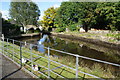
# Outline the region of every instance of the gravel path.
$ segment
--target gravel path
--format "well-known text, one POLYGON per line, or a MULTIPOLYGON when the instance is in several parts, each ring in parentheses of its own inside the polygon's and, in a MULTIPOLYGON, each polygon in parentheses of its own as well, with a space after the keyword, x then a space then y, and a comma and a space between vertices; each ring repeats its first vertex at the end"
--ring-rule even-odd
MULTIPOLYGON (((23 71, 18 69, 20 69, 20 67, 19 67, 9 60, 0 54, 0 61, 2 61, 0 64, 0 68, 3 68, 1 69, 0 70, 0 74, 1 76, 2 74, 2 77, 3 77, 13 72, 15 72, 13 74, 7 77, 8 78, 31 78, 33 77, 23 71)), ((0 76, 0 79, 1 77, 0 76)))

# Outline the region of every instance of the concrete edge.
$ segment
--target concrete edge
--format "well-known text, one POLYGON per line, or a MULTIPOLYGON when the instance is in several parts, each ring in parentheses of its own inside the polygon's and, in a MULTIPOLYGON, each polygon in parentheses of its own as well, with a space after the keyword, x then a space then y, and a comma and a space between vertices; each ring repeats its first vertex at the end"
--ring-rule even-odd
MULTIPOLYGON (((22 68, 21 70, 25 72, 31 76, 33 78, 38 78, 38 77, 23 67, 22 68)), ((4 57, 11 61, 16 65, 19 67, 20 67, 20 63, 19 65, 18 63, 14 61, 10 58, 7 56, 3 54, 2 54, 4 57)))

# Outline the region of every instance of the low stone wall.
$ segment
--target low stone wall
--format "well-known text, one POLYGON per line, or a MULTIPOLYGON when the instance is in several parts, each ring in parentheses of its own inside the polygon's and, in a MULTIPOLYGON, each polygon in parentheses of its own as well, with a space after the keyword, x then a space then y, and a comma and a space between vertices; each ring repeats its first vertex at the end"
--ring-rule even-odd
POLYGON ((55 36, 57 36, 58 37, 70 39, 74 40, 78 40, 91 43, 101 46, 103 46, 109 48, 115 49, 120 51, 120 44, 111 43, 99 40, 100 39, 91 39, 82 37, 78 37, 73 35, 69 35, 57 33, 53 33, 50 35, 55 36))
POLYGON ((15 39, 27 37, 31 37, 40 36, 42 34, 38 33, 34 33, 30 34, 23 34, 16 36, 11 36, 7 38, 10 38, 15 39))

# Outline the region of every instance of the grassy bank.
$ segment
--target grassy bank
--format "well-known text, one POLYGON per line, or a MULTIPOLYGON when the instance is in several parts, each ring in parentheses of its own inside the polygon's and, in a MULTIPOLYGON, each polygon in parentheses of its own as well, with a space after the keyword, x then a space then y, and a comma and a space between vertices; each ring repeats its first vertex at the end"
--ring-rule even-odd
MULTIPOLYGON (((107 30, 98 30, 94 31, 90 31, 86 32, 88 33, 75 31, 71 32, 73 31, 65 32, 61 32, 61 34, 72 35, 74 35, 78 37, 82 37, 92 39, 96 39, 107 42, 113 43, 120 44, 120 30, 119 32, 117 31, 118 32, 113 32, 113 33, 107 30)), ((54 32, 53 31, 53 33, 54 33, 54 32)))
MULTIPOLYGON (((98 65, 99 64, 94 65, 92 69, 88 69, 90 68, 83 66, 82 68, 82 61, 80 65, 79 63, 79 71, 83 71, 94 75, 98 76, 102 78, 113 78, 116 76, 113 76, 111 72, 108 70, 104 71, 102 68, 102 66, 98 65)), ((75 78, 75 71, 62 66, 61 68, 60 65, 61 67, 61 65, 56 63, 50 62, 51 66, 50 64, 50 69, 53 69, 55 70, 53 70, 53 71, 58 74, 61 75, 66 78, 75 78), (55 69, 56 67, 60 67, 60 68, 55 69)), ((19 51, 20 47, 19 46, 11 44, 12 43, 6 44, 8 43, 4 42, 4 49, 7 53, 4 52, 4 54, 8 55, 10 57, 15 59, 14 60, 18 63, 20 63, 20 49, 19 51), (12 52, 13 54, 13 50, 15 52, 14 55, 16 57, 13 57, 12 52), (8 48, 9 50, 6 49, 8 48), (14 45, 14 49, 13 47, 14 45)), ((40 56, 42 56, 46 58, 49 58, 46 55, 34 50, 32 50, 32 51, 27 48, 23 47, 22 50, 22 55, 24 58, 31 59, 31 57, 30 53, 35 53, 31 56, 34 58, 39 57, 34 54, 36 54, 40 56)), ((70 57, 66 57, 60 58, 50 57, 50 59, 58 62, 64 64, 73 68, 75 68, 75 61, 70 57)), ((38 59, 34 59, 34 63, 32 64, 39 64, 40 70, 38 70, 45 74, 49 73, 48 72, 46 68, 43 67, 48 67, 48 60, 43 58, 36 58, 38 59)), ((33 71, 31 68, 32 63, 30 61, 28 62, 26 63, 28 64, 23 64, 24 67, 28 70, 33 72, 33 73, 41 78, 46 78, 42 75, 38 73, 40 72, 36 71, 33 71)), ((79 73, 79 78, 83 79, 84 78, 94 78, 89 76, 88 76, 81 73, 79 73)), ((51 78, 56 79, 61 78, 51 72, 51 78)), ((1 40, 0 43, 1 45, 1 40)))

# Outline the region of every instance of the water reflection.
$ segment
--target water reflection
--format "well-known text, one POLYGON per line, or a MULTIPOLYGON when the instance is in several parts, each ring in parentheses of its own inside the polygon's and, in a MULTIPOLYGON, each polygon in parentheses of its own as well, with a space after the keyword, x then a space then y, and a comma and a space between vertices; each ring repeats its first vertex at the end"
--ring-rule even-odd
POLYGON ((44 49, 45 45, 44 47, 44 43, 46 40, 49 44, 50 40, 48 36, 49 35, 43 35, 43 36, 38 42, 38 51, 42 52, 40 53, 45 53, 46 49, 44 49))
MULTIPOLYGON (((47 52, 46 51, 44 48, 44 47, 48 47, 48 46, 55 49, 64 51, 69 52, 74 54, 78 54, 79 55, 88 57, 97 59, 104 60, 106 61, 115 63, 120 64, 120 51, 118 51, 116 50, 103 47, 93 44, 87 43, 88 42, 77 41, 66 39, 56 37, 52 36, 53 37, 45 35, 43 37, 39 37, 28 39, 23 38, 22 41, 26 41, 28 43, 38 44, 38 49, 36 49, 43 53, 47 52), (39 41, 41 41, 40 43, 39 45, 39 41)), ((52 52, 51 50, 51 54, 55 54, 57 52, 52 52)), ((65 57, 63 54, 56 54, 59 55, 63 55, 65 57)))
POLYGON ((45 42, 45 40, 50 41, 48 37, 48 35, 43 35, 43 37, 38 41, 38 45, 43 44, 41 43, 45 42))
POLYGON ((45 53, 46 49, 44 49, 44 44, 40 44, 39 46, 38 44, 38 51, 42 52, 40 53, 45 53))

